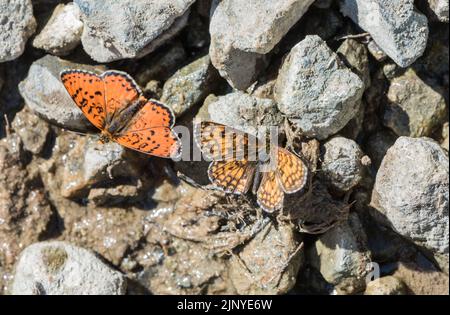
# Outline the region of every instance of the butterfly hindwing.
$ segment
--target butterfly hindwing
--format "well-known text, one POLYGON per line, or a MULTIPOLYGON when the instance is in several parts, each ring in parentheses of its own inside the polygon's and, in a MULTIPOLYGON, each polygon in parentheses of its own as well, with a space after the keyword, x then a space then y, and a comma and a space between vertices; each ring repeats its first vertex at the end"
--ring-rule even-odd
POLYGON ((292 153, 285 149, 281 148, 277 148, 277 175, 282 188, 284 192, 288 193, 292 193, 296 192, 300 190, 304 187, 307 182, 308 174, 308 169, 306 165, 301 158, 292 153))
POLYGON ((181 144, 180 140, 173 130, 171 129, 174 123, 174 117, 172 111, 164 105, 150 99, 132 118, 127 125, 125 129, 115 136, 115 141, 129 148, 148 154, 164 157, 168 157, 177 158, 181 153, 181 144))
POLYGON ((263 173, 261 182, 259 187, 257 191, 257 201, 261 208, 265 211, 271 213, 278 209, 282 208, 283 204, 284 197, 284 193, 277 179, 276 175, 277 174, 273 171, 263 173))
POLYGON ((115 141, 126 147, 143 153, 166 158, 178 158, 181 153, 181 144, 179 139, 175 133, 168 127, 154 127, 138 130, 133 130, 126 132, 122 135, 118 136, 115 141))
POLYGON ((247 192, 250 188, 255 170, 255 164, 246 160, 232 160, 230 161, 212 161, 208 169, 208 176, 211 182, 217 187, 228 193, 243 194, 247 192))
POLYGON ((106 118, 105 87, 102 78, 94 73, 82 70, 66 70, 60 73, 61 80, 67 91, 75 103, 82 111, 88 120, 96 127, 102 130, 105 126, 106 118))

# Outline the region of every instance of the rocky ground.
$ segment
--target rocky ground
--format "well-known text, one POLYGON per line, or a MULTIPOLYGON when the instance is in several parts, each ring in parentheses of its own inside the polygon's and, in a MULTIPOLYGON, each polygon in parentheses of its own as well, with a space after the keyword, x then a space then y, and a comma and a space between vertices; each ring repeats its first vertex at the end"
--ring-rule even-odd
POLYGON ((449 76, 449 0, 280 0, 132 0, 114 1, 2 0, 0 10, 0 294, 257 294, 448 294, 449 240, 449 141, 448 108, 449 76), (69 97, 58 77, 61 69, 76 68, 98 71, 115 68, 132 74, 147 96, 161 100, 173 108, 179 125, 191 126, 193 117, 213 120, 248 131, 260 125, 282 125, 286 143, 308 160, 313 175, 306 192, 287 196, 283 212, 268 215, 262 212, 251 194, 237 198, 209 189, 205 162, 174 162, 131 152, 116 144, 99 145, 96 133, 69 97))

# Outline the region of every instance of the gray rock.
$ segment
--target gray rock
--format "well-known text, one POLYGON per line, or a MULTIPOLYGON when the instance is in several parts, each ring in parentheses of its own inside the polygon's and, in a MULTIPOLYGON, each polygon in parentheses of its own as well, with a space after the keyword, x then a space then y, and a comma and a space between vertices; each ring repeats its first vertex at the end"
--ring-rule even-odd
POLYGON ((299 250, 299 243, 295 236, 293 228, 285 225, 281 225, 275 228, 274 224, 269 224, 266 228, 259 233, 243 247, 241 251, 232 256, 229 266, 229 270, 230 278, 238 294, 244 295, 255 294, 283 294, 289 291, 295 284, 298 271, 303 262, 303 250, 299 250))
POLYGON ((375 217, 382 223, 391 227, 400 234, 412 240, 417 244, 437 253, 448 255, 449 237, 449 161, 447 152, 439 146, 439 144, 428 138, 418 138, 400 137, 388 151, 382 162, 377 174, 372 194, 371 205, 380 212, 374 212, 375 217))
POLYGON ((365 151, 371 159, 375 168, 378 169, 387 151, 396 141, 397 137, 394 133, 389 130, 381 130, 369 136, 365 145, 365 151))
POLYGON ((449 1, 447 0, 428 0, 429 5, 431 9, 432 9, 436 16, 439 21, 447 23, 449 22, 449 1))
POLYGON ((308 136, 324 139, 336 133, 346 125, 356 114, 364 88, 364 84, 357 75, 340 64, 338 57, 326 44, 323 40, 316 36, 308 36, 294 47, 286 58, 280 70, 275 87, 275 99, 278 103, 279 109, 308 136))
POLYGON ((356 142, 347 138, 336 136, 324 143, 322 149, 322 166, 320 176, 331 186, 341 191, 347 191, 358 185, 362 178, 364 166, 362 164, 361 160, 364 155, 356 142))
POLYGON ((33 43, 34 47, 42 49, 51 54, 61 56, 69 54, 81 41, 81 36, 83 29, 83 24, 81 21, 81 14, 78 6, 72 3, 68 3, 67 5, 63 4, 58 5, 53 12, 49 20, 40 33, 34 38, 33 43))
POLYGON ((419 77, 413 69, 408 69, 404 74, 394 77, 391 81, 387 96, 389 102, 386 106, 383 115, 383 124, 391 129, 399 136, 409 136, 414 137, 429 136, 446 120, 446 103, 444 97, 434 87, 430 86, 419 77))
POLYGON ((5 0, 0 3, 0 62, 10 61, 19 57, 24 51, 27 40, 35 31, 36 27, 36 22, 33 15, 33 10, 31 0, 5 0))
POLYGON ((13 121, 11 125, 15 132, 19 135, 22 140, 25 149, 35 154, 41 153, 47 140, 47 138, 50 132, 50 129, 47 123, 34 114, 29 111, 26 106, 24 109, 16 114, 13 121))
POLYGON ((329 283, 334 285, 335 293, 342 294, 350 294, 360 292, 364 290, 366 283, 366 278, 371 261, 370 253, 367 249, 367 243, 366 236, 360 221, 356 213, 349 215, 349 220, 334 227, 318 238, 312 247, 307 253, 307 261, 315 268, 320 271, 324 279, 329 283))
POLYGON ((242 92, 237 91, 223 96, 217 97, 204 105, 196 117, 203 120, 210 120, 256 135, 258 126, 278 126, 281 122, 281 117, 278 112, 274 101, 269 99, 262 99, 251 96, 242 92))
POLYGON ((235 0, 226 0, 219 3, 213 12, 210 25, 211 42, 210 49, 211 60, 213 64, 232 87, 241 90, 245 90, 256 80, 257 76, 265 67, 265 55, 269 53, 294 24, 301 18, 314 0, 284 0, 275 2, 267 0, 262 1, 256 0, 245 1, 235 0))
POLYGON ((82 36, 82 43, 85 50, 93 59, 99 62, 110 62, 116 60, 141 57, 151 52, 168 40, 186 25, 190 6, 196 1, 192 0, 145 0, 135 1, 131 0, 121 1, 108 0, 104 1, 86 0, 75 0, 74 2, 80 7, 84 28, 82 36))
POLYGON ((122 274, 112 269, 104 263, 93 253, 85 249, 63 242, 46 242, 36 243, 26 248, 22 253, 17 265, 11 291, 12 295, 124 295, 126 290, 126 279, 122 274))
POLYGON ((407 67, 423 54, 426 47, 428 35, 428 26, 426 17, 415 10, 413 0, 389 1, 391 0, 345 0, 341 2, 341 10, 344 15, 349 17, 364 30, 370 33, 373 39, 382 50, 401 67, 407 67))
POLYGON ((48 55, 32 63, 26 79, 19 83, 19 88, 20 94, 24 99, 27 106, 40 116, 51 123, 58 125, 64 128, 85 131, 92 129, 92 125, 85 117, 81 110, 75 104, 71 98, 60 80, 60 72, 65 69, 73 68, 94 71, 101 68, 69 62, 54 56, 48 55))
POLYGON ((210 94, 216 84, 219 77, 215 68, 211 65, 209 56, 207 55, 201 58, 200 58, 176 72, 164 85, 161 101, 172 108, 176 116, 181 115, 190 108, 202 102, 206 96, 210 94))
POLYGON ((353 39, 346 39, 337 50, 338 55, 342 58, 345 63, 351 70, 357 74, 364 83, 366 90, 370 85, 370 73, 368 55, 367 50, 365 45, 353 39))
POLYGON ((374 280, 369 282, 363 295, 403 295, 407 294, 407 289, 404 283, 399 279, 393 276, 386 276, 374 280))

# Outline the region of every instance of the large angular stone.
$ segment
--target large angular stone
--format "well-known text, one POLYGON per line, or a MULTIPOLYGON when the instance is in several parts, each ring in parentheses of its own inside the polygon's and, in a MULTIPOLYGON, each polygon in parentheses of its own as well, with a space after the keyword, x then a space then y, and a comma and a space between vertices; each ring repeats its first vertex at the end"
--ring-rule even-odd
POLYGON ((345 0, 341 2, 341 10, 344 15, 349 17, 364 30, 370 33, 374 40, 381 49, 401 67, 407 67, 423 54, 426 47, 428 36, 428 25, 426 17, 414 9, 414 0, 399 0, 395 1, 387 0, 345 0))
POLYGON ((33 10, 31 0, 2 0, 0 3, 0 62, 10 61, 19 57, 24 51, 27 40, 34 32, 36 28, 36 22, 33 15, 33 10))
POLYGON ((142 0, 136 1, 130 0, 122 1, 108 0, 104 1, 86 0, 75 0, 74 2, 80 7, 84 26, 82 37, 82 43, 85 50, 93 59, 99 62, 109 62, 122 59, 141 57, 151 52, 169 39, 186 25, 190 5, 194 4, 195 0, 142 0))
POLYGON ((212 63, 233 88, 244 90, 252 84, 261 70, 265 69, 265 55, 269 53, 294 24, 299 20, 311 4, 313 0, 281 0, 277 1, 265 0, 251 0, 247 1, 235 0, 226 0, 220 2, 215 9, 211 19, 210 29, 211 39, 210 54, 212 63))
POLYGON ((388 151, 382 162, 377 174, 375 184, 373 189, 371 205, 380 212, 374 212, 375 217, 382 223, 391 227, 400 234, 437 254, 448 255, 449 243, 449 164, 448 153, 436 142, 428 138, 418 138, 400 137, 388 151))
POLYGON ((358 75, 341 65, 337 56, 319 36, 308 36, 294 47, 286 58, 280 70, 275 87, 275 99, 278 103, 279 109, 308 136, 324 139, 336 133, 344 127, 357 113, 364 88, 364 84, 358 75))

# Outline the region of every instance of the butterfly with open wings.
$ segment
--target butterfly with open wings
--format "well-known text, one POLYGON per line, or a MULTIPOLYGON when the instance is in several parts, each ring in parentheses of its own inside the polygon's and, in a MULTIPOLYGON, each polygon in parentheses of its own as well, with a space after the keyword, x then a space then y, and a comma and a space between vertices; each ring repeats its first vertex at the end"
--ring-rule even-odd
POLYGON ((138 86, 128 74, 118 71, 107 71, 99 75, 88 71, 80 70, 66 70, 60 73, 61 80, 67 91, 76 104, 82 111, 88 120, 96 127, 101 130, 101 142, 114 141, 128 148, 147 154, 167 158, 178 158, 181 153, 181 142, 172 129, 175 121, 175 116, 170 108, 156 101, 145 98, 138 86))
POLYGON ((242 131, 214 122, 196 122, 194 126, 194 139, 205 157, 212 161, 208 169, 208 177, 212 184, 218 188, 228 193, 239 194, 246 194, 253 185, 253 191, 256 195, 259 206, 265 211, 271 213, 282 208, 285 193, 292 194, 304 188, 307 182, 309 174, 307 164, 298 156, 283 148, 276 146, 271 150, 268 159, 262 158, 265 154, 258 154, 266 149, 264 142, 256 137, 242 131), (274 163, 275 167, 268 167, 269 163, 274 163))

